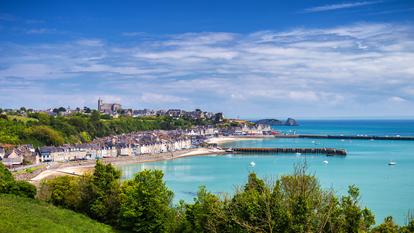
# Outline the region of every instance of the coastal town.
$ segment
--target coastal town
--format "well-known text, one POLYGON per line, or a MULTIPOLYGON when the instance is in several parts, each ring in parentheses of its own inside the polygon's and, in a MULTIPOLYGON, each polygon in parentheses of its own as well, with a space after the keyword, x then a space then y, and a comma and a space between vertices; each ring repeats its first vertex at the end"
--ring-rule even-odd
MULTIPOLYGON (((97 138, 88 143, 74 144, 66 144, 59 146, 45 146, 35 147, 30 144, 11 146, 0 145, 0 159, 3 164, 10 168, 15 168, 24 167, 47 163, 61 163, 73 161, 94 160, 98 159, 122 157, 140 157, 163 154, 169 154, 173 155, 175 152, 199 148, 206 144, 207 141, 216 138, 226 136, 248 136, 271 135, 275 133, 269 125, 259 124, 254 124, 250 122, 240 121, 232 126, 220 127, 213 125, 197 126, 187 129, 163 130, 155 130, 134 132, 97 138)), ((153 115, 165 115, 175 118, 210 119, 216 122, 222 122, 224 119, 222 113, 218 113, 204 112, 198 109, 194 111, 186 111, 177 109, 163 110, 123 110, 120 103, 105 103, 99 98, 97 110, 101 113, 115 118, 124 115, 132 117, 137 117, 153 115)), ((55 117, 59 115, 67 115, 76 113, 80 113, 79 108, 74 112, 69 109, 57 109, 39 110, 36 112, 43 112, 55 117)), ((81 111, 84 115, 90 113, 90 109, 85 108, 81 111)))

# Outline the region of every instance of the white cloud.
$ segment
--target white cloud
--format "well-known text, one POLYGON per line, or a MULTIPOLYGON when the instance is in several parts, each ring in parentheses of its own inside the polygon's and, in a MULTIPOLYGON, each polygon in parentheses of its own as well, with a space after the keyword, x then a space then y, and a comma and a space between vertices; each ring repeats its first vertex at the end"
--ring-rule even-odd
POLYGON ((26 33, 29 34, 40 34, 53 33, 57 31, 55 29, 41 28, 32 28, 34 29, 30 29, 26 30, 26 33))
MULTIPOLYGON (((127 45, 110 43, 106 44, 101 39, 88 39, 48 45, 42 44, 29 46, 3 43, 0 58, 0 92, 14 87, 18 97, 33 95, 29 92, 17 92, 17 85, 24 87, 32 85, 49 92, 56 92, 66 96, 86 95, 92 98, 100 95, 119 96, 123 102, 138 106, 142 104, 161 106, 206 107, 214 108, 219 111, 247 111, 251 109, 270 111, 276 105, 295 112, 301 112, 308 107, 323 110, 329 105, 332 113, 343 113, 344 110, 365 112, 378 111, 382 105, 403 99, 405 105, 413 105, 414 93, 414 27, 409 25, 361 23, 329 28, 297 28, 287 31, 264 31, 242 34, 219 32, 188 33, 161 37, 153 37, 149 40, 132 42, 127 45), (61 79, 67 86, 49 82, 52 79, 61 79), (10 80, 17 80, 14 85, 10 80)), ((405 108, 399 112, 414 112, 405 108)))
POLYGON ((394 96, 389 98, 390 101, 398 103, 402 103, 407 102, 407 100, 401 97, 397 96, 394 96))
POLYGON ((370 5, 381 3, 383 1, 360 1, 362 2, 344 3, 335 4, 319 6, 305 9, 304 12, 312 13, 315 12, 319 12, 336 10, 343 9, 360 7, 370 5))
POLYGON ((171 39, 163 43, 163 45, 168 46, 190 46, 205 45, 209 45, 228 42, 234 40, 236 36, 236 34, 231 33, 217 32, 211 33, 213 32, 205 32, 203 33, 188 33, 177 35, 172 36, 171 39))
POLYGON ((146 92, 142 94, 139 100, 140 102, 147 103, 157 104, 162 103, 178 103, 187 102, 188 100, 188 99, 177 96, 163 94, 153 93, 149 93, 146 92))
POLYGON ((59 76, 62 72, 55 68, 57 67, 51 67, 50 65, 44 64, 32 64, 28 63, 30 64, 14 64, 7 68, 3 70, 0 70, 0 78, 3 77, 23 77, 27 79, 42 79, 53 76, 53 74, 58 74, 59 76))
POLYGON ((76 43, 83 46, 98 47, 103 46, 103 42, 101 40, 95 39, 84 39, 76 41, 76 43))
POLYGON ((144 32, 125 32, 121 34, 124 36, 130 37, 139 36, 144 36, 148 34, 144 32))

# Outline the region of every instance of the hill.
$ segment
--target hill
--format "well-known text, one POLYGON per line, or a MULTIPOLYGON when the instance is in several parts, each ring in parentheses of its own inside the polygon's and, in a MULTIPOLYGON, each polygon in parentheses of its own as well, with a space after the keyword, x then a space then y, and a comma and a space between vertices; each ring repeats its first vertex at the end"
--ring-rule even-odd
POLYGON ((23 144, 31 144, 34 146, 54 145, 87 143, 96 138, 138 131, 153 130, 163 130, 182 129, 189 128, 196 125, 204 125, 213 124, 213 121, 209 119, 195 119, 183 117, 178 118, 167 116, 144 116, 140 117, 124 116, 116 118, 94 111, 90 114, 81 114, 81 113, 64 116, 51 116, 45 113, 30 113, 25 116, 5 114, 0 114, 0 143, 16 145, 23 144))
POLYGON ((255 122, 255 123, 259 124, 263 124, 275 126, 298 126, 298 124, 296 120, 292 118, 288 118, 287 120, 283 122, 283 121, 276 119, 262 119, 255 122))
POLYGON ((20 197, 12 195, 0 194, 0 233, 35 232, 49 233, 50 232, 62 233, 77 232, 116 232, 111 227, 101 223, 99 223, 81 214, 76 213, 70 210, 62 209, 41 201, 20 197))

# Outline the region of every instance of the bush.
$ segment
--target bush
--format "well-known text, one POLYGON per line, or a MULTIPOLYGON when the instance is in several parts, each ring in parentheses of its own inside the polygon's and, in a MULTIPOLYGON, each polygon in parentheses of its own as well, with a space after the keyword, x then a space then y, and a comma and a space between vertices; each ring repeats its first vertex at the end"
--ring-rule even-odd
POLYGON ((10 171, 0 162, 0 193, 9 194, 13 194, 19 196, 31 198, 34 198, 36 194, 36 187, 33 185, 25 181, 16 181, 10 171))
POLYGON ((55 205, 74 210, 79 210, 81 201, 81 196, 78 178, 71 176, 60 176, 43 182, 42 183, 39 192, 38 197, 43 200, 47 201, 55 205))

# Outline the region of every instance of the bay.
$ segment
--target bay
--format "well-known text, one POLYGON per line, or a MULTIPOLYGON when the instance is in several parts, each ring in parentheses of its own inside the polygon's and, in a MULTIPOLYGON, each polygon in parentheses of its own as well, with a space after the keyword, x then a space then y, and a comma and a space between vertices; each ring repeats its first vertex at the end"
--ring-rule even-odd
MULTIPOLYGON (((259 139, 233 142, 225 145, 231 147, 329 147, 346 149, 349 154, 345 157, 327 157, 323 155, 269 154, 258 154, 238 155, 232 154, 189 157, 173 160, 140 164, 121 165, 124 179, 129 179, 137 172, 143 169, 161 169, 164 173, 167 186, 174 191, 176 204, 179 200, 192 201, 195 196, 199 186, 204 185, 209 191, 221 195, 225 193, 232 194, 237 186, 243 185, 246 181, 249 172, 254 171, 261 177, 270 181, 284 175, 292 173, 295 164, 306 162, 308 166, 308 172, 317 176, 323 188, 332 189, 339 195, 346 194, 349 185, 354 184, 360 188, 362 205, 366 206, 374 212, 377 222, 381 222, 387 215, 392 215, 398 224, 404 224, 409 211, 414 210, 414 141, 368 140, 304 139, 259 139), (388 165, 389 161, 394 161, 398 164, 394 166, 388 165), (255 163, 255 167, 250 166, 251 161, 255 163), (329 164, 324 163, 325 159, 329 164)), ((320 134, 351 135, 363 134, 372 135, 400 135, 409 136, 414 135, 414 121, 408 120, 354 120, 340 121, 330 120, 326 121, 300 121, 301 126, 293 127, 275 127, 275 131, 320 134)))

